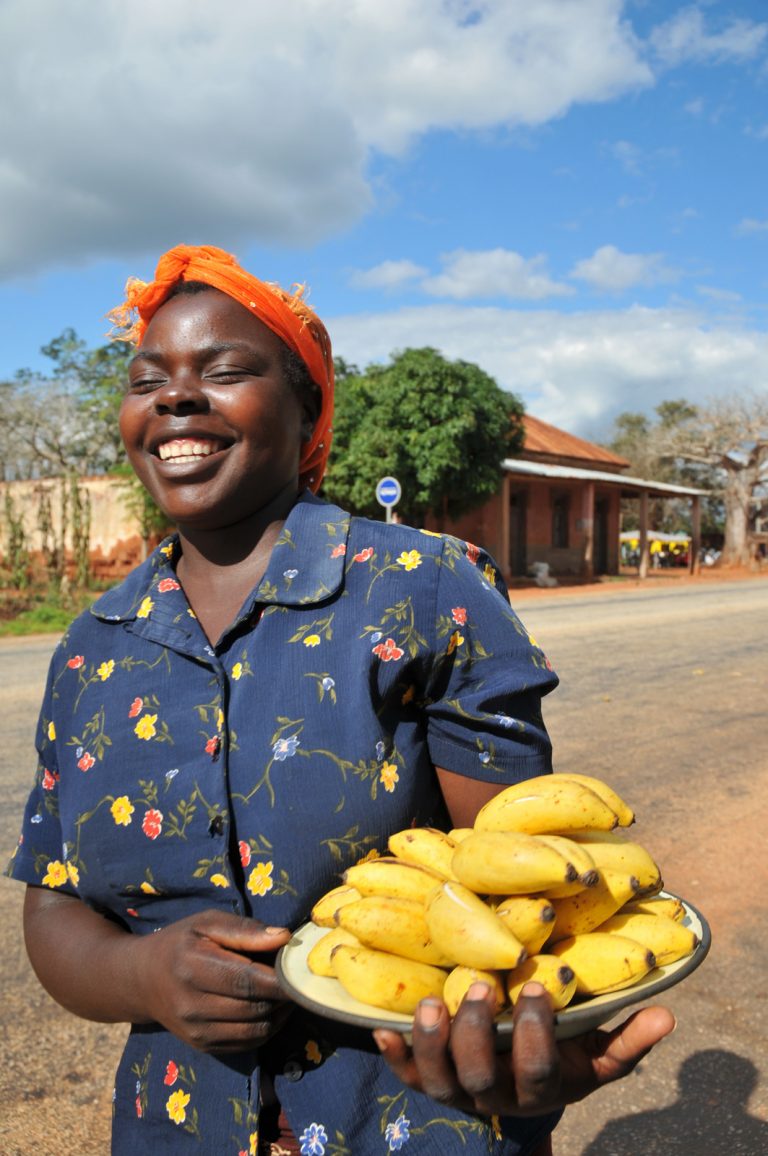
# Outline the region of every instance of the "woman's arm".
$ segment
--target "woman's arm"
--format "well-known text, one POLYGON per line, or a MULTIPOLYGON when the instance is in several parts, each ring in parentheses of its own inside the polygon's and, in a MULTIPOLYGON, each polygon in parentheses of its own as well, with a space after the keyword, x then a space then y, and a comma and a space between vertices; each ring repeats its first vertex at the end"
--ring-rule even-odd
POLYGON ((272 967, 253 958, 262 955, 270 959, 291 935, 287 929, 265 928, 259 922, 212 910, 196 914, 146 936, 133 935, 71 896, 35 887, 27 887, 24 911, 24 930, 28 955, 41 984, 58 1003, 79 1016, 101 1022, 160 1023, 182 1040, 205 1051, 235 1051, 261 1045, 280 1027, 289 1012, 272 967))

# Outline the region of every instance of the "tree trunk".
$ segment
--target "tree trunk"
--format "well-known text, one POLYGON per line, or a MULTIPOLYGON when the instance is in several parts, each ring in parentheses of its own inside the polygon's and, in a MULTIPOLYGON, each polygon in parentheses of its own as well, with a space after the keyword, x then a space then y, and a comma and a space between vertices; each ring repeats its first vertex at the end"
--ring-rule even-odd
POLYGON ((748 539, 749 513, 750 499, 755 483, 754 470, 749 467, 738 469, 728 469, 726 477, 726 486, 724 494, 725 520, 725 533, 721 564, 729 566, 748 566, 750 562, 750 555, 748 539))

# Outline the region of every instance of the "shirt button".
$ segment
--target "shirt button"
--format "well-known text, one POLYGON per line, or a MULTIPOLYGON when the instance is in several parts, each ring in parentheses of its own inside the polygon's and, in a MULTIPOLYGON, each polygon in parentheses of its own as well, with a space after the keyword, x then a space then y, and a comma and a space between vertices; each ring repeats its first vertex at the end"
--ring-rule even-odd
POLYGON ((283 1074, 285 1078, 292 1082, 297 1082, 303 1078, 303 1070, 301 1065, 298 1061, 292 1060, 288 1060, 284 1066, 283 1070, 283 1074))
POLYGON ((211 821, 209 825, 209 833, 212 835, 218 836, 222 835, 225 829, 225 821, 222 815, 216 815, 211 821))

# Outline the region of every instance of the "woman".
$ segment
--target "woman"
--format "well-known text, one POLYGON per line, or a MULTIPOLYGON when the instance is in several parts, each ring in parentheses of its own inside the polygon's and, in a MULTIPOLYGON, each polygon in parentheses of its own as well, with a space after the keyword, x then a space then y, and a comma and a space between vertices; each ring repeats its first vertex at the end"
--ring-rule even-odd
POLYGON ((275 953, 349 864, 385 848, 388 834, 409 824, 468 826, 481 805, 508 783, 551 769, 539 698, 557 684, 549 665, 512 612, 492 562, 474 547, 412 529, 355 519, 315 498, 330 445, 333 373, 330 343, 322 324, 300 299, 255 279, 219 249, 179 246, 161 258, 153 283, 132 282, 117 318, 138 346, 119 420, 128 456, 144 484, 178 532, 72 625, 53 658, 39 725, 39 770, 10 874, 26 883, 25 932, 31 961, 44 987, 65 1007, 89 1019, 133 1025, 116 1080, 112 1152, 300 1153, 358 1156, 405 1149, 421 1154, 532 1153, 547 1140, 562 1105, 627 1072, 674 1024, 663 1008, 642 1011, 621 1029, 556 1046, 548 997, 534 984, 518 1004, 512 1054, 494 1055, 489 991, 476 984, 452 1025, 440 1001, 425 1001, 417 1013, 411 1050, 392 1032, 361 1033, 310 1017, 284 999, 272 966, 275 953))

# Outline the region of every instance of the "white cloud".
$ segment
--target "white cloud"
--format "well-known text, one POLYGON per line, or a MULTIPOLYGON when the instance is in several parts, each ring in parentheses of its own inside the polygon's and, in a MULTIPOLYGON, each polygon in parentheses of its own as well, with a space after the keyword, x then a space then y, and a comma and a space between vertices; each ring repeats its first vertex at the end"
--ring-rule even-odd
POLYGON ((358 288, 391 290, 400 288, 408 283, 423 277, 428 273, 427 269, 407 259, 399 260, 386 260, 367 270, 354 270, 350 276, 350 284, 358 288))
POLYGON ((433 304, 422 308, 406 308, 386 313, 339 317, 328 320, 335 351, 351 362, 363 366, 373 361, 386 361, 394 350, 431 345, 450 358, 460 358, 477 363, 505 387, 522 396, 531 414, 584 437, 607 436, 615 416, 626 411, 650 413, 663 400, 686 398, 692 402, 752 389, 759 383, 768 390, 768 334, 731 324, 714 325, 710 315, 690 309, 649 309, 636 307, 626 310, 563 314, 548 310, 517 310, 433 304))
POLYGON ((743 218, 736 227, 736 234, 740 236, 748 236, 768 232, 768 219, 743 218))
POLYGON ((698 285, 696 288, 697 293, 713 301, 725 304, 736 304, 742 302, 743 298, 740 293, 711 286, 703 285, 698 285))
POLYGON ((579 103, 605 101, 654 82, 617 0, 542 0, 525 5, 493 0, 471 5, 470 0, 296 0, 280 5, 233 0, 210 4, 179 0, 133 0, 128 9, 119 1, 4 0, 0 11, 0 275, 9 276, 98 258, 144 255, 181 240, 208 240, 232 248, 251 242, 307 246, 353 224, 373 204, 367 165, 373 148, 397 156, 427 131, 542 125, 579 103))
POLYGON ((768 24, 742 18, 733 18, 718 31, 711 31, 706 27, 703 13, 699 7, 692 5, 676 13, 671 19, 655 28, 650 37, 650 43, 659 59, 667 66, 678 65, 688 61, 703 63, 718 63, 724 61, 744 61, 756 57, 765 45, 768 34, 768 24))
POLYGON ((527 259, 512 251, 498 248, 493 250, 473 252, 461 249, 445 255, 443 272, 422 281, 422 289, 430 295, 461 300, 498 298, 539 300, 547 297, 567 295, 574 291, 569 286, 553 281, 545 272, 546 259, 542 254, 527 259))
POLYGON ((605 245, 596 250, 592 256, 578 262, 571 271, 570 277, 586 282, 598 291, 621 292, 636 286, 649 286, 676 280, 679 275, 676 271, 664 265, 663 254, 656 253, 648 254, 625 253, 612 245, 605 245))

